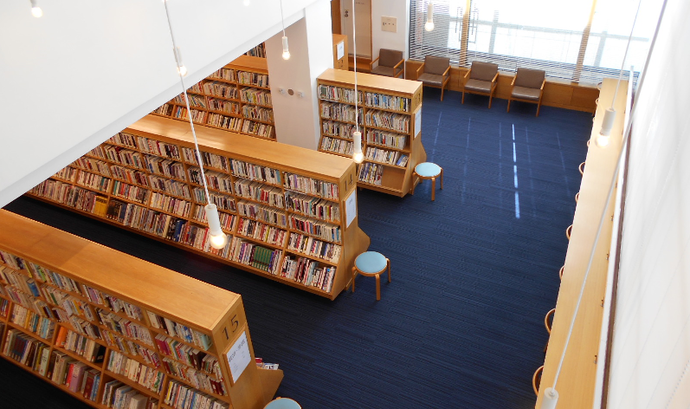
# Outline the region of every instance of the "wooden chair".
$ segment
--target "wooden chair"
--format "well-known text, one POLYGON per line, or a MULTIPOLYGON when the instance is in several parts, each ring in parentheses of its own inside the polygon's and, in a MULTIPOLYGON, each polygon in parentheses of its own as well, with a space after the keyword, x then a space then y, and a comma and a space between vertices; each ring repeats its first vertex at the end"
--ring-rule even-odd
POLYGON ((496 89, 498 76, 498 64, 477 61, 473 61, 470 70, 465 74, 464 78, 465 82, 463 87, 462 96, 462 102, 464 105, 465 92, 488 96, 489 96, 489 103, 488 107, 491 109, 492 99, 496 89))
POLYGON ((539 116, 540 108, 543 94, 543 90, 546 82, 545 77, 545 71, 525 68, 518 68, 515 76, 511 84, 511 92, 508 99, 507 112, 510 110, 510 104, 512 100, 537 104, 536 116, 539 116))
POLYGON ((401 77, 404 71, 404 65, 403 52, 401 51, 381 48, 379 52, 379 56, 371 62, 372 68, 370 73, 374 74, 392 77, 401 77), (378 61, 378 65, 375 67, 372 66, 378 61))
POLYGON ((441 88, 441 101, 443 101, 444 90, 450 79, 450 58, 431 56, 426 55, 424 63, 417 69, 417 80, 422 82, 426 86, 441 88))
POLYGON ((555 313, 556 309, 554 308, 550 310, 549 310, 545 316, 544 321, 545 327, 549 335, 550 333, 551 335, 551 331, 553 323, 553 317, 555 313))
MULTIPOLYGON (((443 189, 443 169, 435 163, 428 162, 424 162, 417 165, 414 170, 413 173, 414 176, 422 181, 425 180, 432 180, 432 191, 431 196, 433 201, 435 200, 436 180, 438 177, 440 181, 440 188, 443 189)), ((410 193, 414 196, 414 192, 417 182, 415 178, 410 193)))
POLYGON ((534 373, 532 379, 532 384, 535 395, 538 396, 539 392, 539 388, 542 374, 543 373, 544 365, 541 365, 534 373))

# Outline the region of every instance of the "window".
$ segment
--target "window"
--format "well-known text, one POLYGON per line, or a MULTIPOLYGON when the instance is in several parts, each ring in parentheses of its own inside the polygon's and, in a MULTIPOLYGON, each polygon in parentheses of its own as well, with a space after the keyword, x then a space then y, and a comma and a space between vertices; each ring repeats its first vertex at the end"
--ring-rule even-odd
MULTIPOLYGON (((638 3, 621 0, 596 0, 596 13, 592 13, 592 0, 569 0, 565 6, 563 1, 553 0, 442 0, 434 1, 434 30, 430 32, 424 30, 429 0, 411 0, 410 25, 410 59, 423 60, 425 55, 448 56, 454 64, 468 67, 473 60, 490 61, 498 64, 501 71, 513 72, 519 67, 544 69, 549 77, 584 83, 598 83, 605 77, 617 77, 619 72, 638 3)), ((625 66, 635 65, 637 71, 642 69, 659 11, 658 2, 645 0, 641 5, 625 66)))

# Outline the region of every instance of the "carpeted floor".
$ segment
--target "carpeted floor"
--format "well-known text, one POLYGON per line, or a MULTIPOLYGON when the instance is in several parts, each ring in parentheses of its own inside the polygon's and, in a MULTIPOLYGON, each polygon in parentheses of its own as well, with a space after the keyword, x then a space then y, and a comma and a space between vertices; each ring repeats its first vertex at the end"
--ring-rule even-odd
MULTIPOLYGON (((572 221, 580 177, 577 167, 584 159, 592 122, 591 114, 544 107, 537 119, 534 104, 514 103, 506 114, 506 100, 495 100, 489 111, 487 97, 468 95, 463 106, 458 92, 447 92, 442 103, 437 89, 424 89, 422 136, 429 160, 444 167, 444 190, 437 190, 435 203, 430 200, 430 181, 420 184, 413 195, 399 198, 359 189, 359 225, 371 238, 371 250, 380 251, 392 260, 392 284, 382 284, 382 300, 376 303, 374 279, 359 277, 356 293, 343 293, 333 302, 78 215, 22 197, 5 208, 241 294, 243 298, 256 355, 280 365, 286 375, 277 395, 294 398, 306 409, 345 408, 379 409, 392 408, 419 408, 526 409, 534 406, 531 375, 543 362, 547 334, 543 324, 544 314, 555 305, 559 283, 558 272, 564 260, 567 243, 564 230, 572 221)), ((86 406, 4 360, 0 360, 0 388, 4 408, 72 409, 86 406)))

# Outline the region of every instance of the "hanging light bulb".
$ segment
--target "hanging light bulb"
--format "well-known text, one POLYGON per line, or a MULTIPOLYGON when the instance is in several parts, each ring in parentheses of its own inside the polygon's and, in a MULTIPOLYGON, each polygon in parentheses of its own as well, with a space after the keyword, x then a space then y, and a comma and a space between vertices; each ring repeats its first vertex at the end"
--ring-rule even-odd
POLYGON ((290 52, 288 46, 288 40, 287 36, 283 35, 282 38, 282 48, 283 46, 282 58, 285 60, 289 60, 290 58, 290 52))
POLYGON ((557 391, 551 387, 545 388, 544 395, 542 401, 541 409, 555 409, 558 399, 559 395, 557 391))
POLYGON ((174 51, 176 61, 177 65, 177 69, 180 76, 186 76, 188 71, 182 60, 181 51, 179 47, 174 47, 173 51, 174 51))
POLYGON ((205 206, 206 215, 209 227, 209 241, 212 248, 219 249, 223 249, 227 242, 227 235, 222 231, 220 223, 218 210, 216 204, 210 203, 205 206))
POLYGON ((249 0, 243 0, 243 4, 246 8, 247 7, 251 4, 251 1, 249 0))
POLYGON ((33 16, 37 18, 40 18, 43 14, 42 9, 37 5, 37 1, 35 0, 30 0, 31 6, 32 6, 31 11, 33 16))
POLYGON ((361 132, 357 130, 357 131, 353 132, 353 159, 355 163, 359 164, 363 162, 364 156, 361 147, 361 132))
POLYGON ((616 116, 616 111, 612 107, 606 109, 599 134, 596 137, 595 142, 597 146, 602 147, 606 147, 609 143, 610 139, 610 135, 616 116))
POLYGON ((426 31, 430 31, 434 30, 435 26, 433 19, 433 12, 434 14, 433 7, 433 3, 429 1, 427 8, 427 20, 425 24, 425 29, 426 31))

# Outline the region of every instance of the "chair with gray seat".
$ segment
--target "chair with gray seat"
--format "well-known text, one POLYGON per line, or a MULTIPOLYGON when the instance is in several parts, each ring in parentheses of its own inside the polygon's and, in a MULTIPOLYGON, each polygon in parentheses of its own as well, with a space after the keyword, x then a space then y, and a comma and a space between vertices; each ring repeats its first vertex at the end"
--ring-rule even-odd
POLYGON ((379 54, 379 56, 371 62, 372 67, 378 60, 378 65, 370 70, 372 74, 374 74, 392 77, 398 77, 402 76, 404 69, 403 63, 404 63, 403 55, 402 51, 381 48, 379 54))
POLYGON ((473 61, 469 71, 464 75, 465 83, 463 88, 462 101, 464 105, 465 92, 469 93, 489 96, 489 103, 488 107, 491 108, 492 103, 492 99, 496 89, 498 77, 498 64, 477 61, 473 61))
POLYGON ((525 68, 518 68, 515 76, 511 84, 511 92, 508 100, 507 111, 508 113, 510 109, 510 104, 512 100, 538 104, 537 105, 536 117, 539 115, 544 86, 546 82, 545 77, 545 71, 525 68))
POLYGON ((444 90, 450 79, 450 58, 431 56, 426 55, 424 63, 417 69, 417 80, 422 82, 426 86, 441 88, 441 101, 443 101, 444 90))

